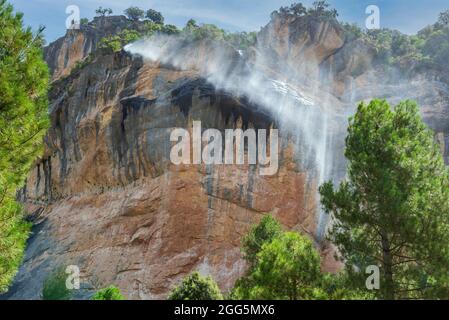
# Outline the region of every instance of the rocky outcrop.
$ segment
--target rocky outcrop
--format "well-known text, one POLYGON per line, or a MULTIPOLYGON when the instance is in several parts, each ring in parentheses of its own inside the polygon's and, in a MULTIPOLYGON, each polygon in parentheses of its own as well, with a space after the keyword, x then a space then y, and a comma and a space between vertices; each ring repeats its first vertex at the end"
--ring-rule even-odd
POLYGON ((130 29, 137 30, 143 27, 143 23, 138 21, 132 21, 123 16, 112 16, 110 17, 95 17, 92 21, 87 24, 81 24, 79 29, 68 30, 65 36, 53 42, 44 49, 44 56, 52 75, 52 79, 56 80, 69 75, 73 67, 79 62, 86 58, 88 55, 96 50, 99 43, 104 37, 114 35, 126 29, 130 29))
MULTIPOLYGON (((145 61, 123 52, 112 55, 96 55, 91 63, 71 73, 73 65, 94 50, 100 38, 123 29, 129 22, 123 17, 100 18, 78 31, 71 31, 46 49, 46 58, 53 72, 55 81, 50 94, 51 127, 45 139, 45 154, 36 163, 20 195, 34 223, 24 262, 6 298, 38 298, 45 278, 58 266, 77 265, 80 269, 82 290, 77 292, 77 298, 87 298, 99 287, 116 284, 129 299, 165 298, 169 289, 189 272, 196 270, 214 277, 225 292, 246 269, 239 250, 241 236, 268 211, 279 219, 285 228, 309 234, 323 254, 323 270, 336 271, 340 265, 333 260, 333 248, 321 240, 322 224, 316 191, 320 182, 315 163, 305 161, 310 151, 304 144, 304 137, 294 135, 273 116, 263 111, 255 101, 215 87, 194 68, 180 70, 170 65, 145 61), (278 173, 272 176, 261 176, 256 165, 174 165, 169 161, 171 129, 179 127, 190 128, 194 120, 201 120, 203 128, 233 128, 280 129, 280 163, 278 173)), ((445 151, 449 142, 446 124, 448 102, 447 85, 436 80, 417 79, 400 87, 394 83, 378 83, 379 75, 370 70, 370 50, 361 43, 346 44, 340 27, 336 23, 313 20, 276 18, 259 33, 259 46, 253 50, 249 63, 261 65, 268 75, 277 75, 289 81, 292 88, 316 88, 307 93, 337 113, 339 120, 326 124, 330 135, 324 146, 334 151, 328 160, 339 177, 344 176, 344 162, 338 160, 342 155, 345 120, 358 100, 379 96, 395 100, 408 93, 422 104, 424 117, 437 131, 445 151)), ((205 61, 206 48, 199 46, 197 61, 205 61)), ((321 121, 320 117, 310 119, 297 117, 296 122, 321 121)))

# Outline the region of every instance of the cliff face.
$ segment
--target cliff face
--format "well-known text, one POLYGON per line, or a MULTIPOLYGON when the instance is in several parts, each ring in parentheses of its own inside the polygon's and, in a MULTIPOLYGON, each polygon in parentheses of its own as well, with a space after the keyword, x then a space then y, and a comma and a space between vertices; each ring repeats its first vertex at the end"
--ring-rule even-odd
POLYGON ((283 139, 283 160, 278 175, 262 177, 255 166, 175 166, 168 161, 171 129, 177 127, 188 128, 193 120, 201 120, 204 128, 269 128, 273 121, 254 112, 254 106, 218 91, 190 71, 182 72, 148 64, 123 54, 100 58, 77 74, 56 85, 51 97, 52 127, 46 139, 47 153, 30 175, 23 196, 34 216, 39 231, 31 239, 24 264, 12 292, 20 288, 13 297, 33 298, 39 293, 41 281, 55 265, 79 264, 87 285, 115 283, 131 298, 164 298, 171 285, 182 276, 195 269, 214 275, 224 289, 229 288, 244 269, 239 250, 241 235, 266 212, 272 212, 289 228, 303 229, 313 233, 315 197, 312 177, 296 168, 287 139, 283 139), (37 279, 30 279, 31 274, 37 274, 37 279))
MULTIPOLYGON (((286 228, 304 232, 314 239, 323 254, 323 268, 331 272, 338 268, 329 245, 318 240, 319 214, 316 192, 319 181, 317 172, 302 161, 307 155, 307 148, 301 148, 301 137, 296 137, 281 125, 276 117, 261 111, 259 106, 246 98, 216 88, 194 69, 180 70, 166 65, 146 61, 123 52, 114 55, 98 56, 84 68, 70 74, 73 64, 92 52, 102 35, 115 32, 129 23, 118 17, 104 18, 98 28, 88 26, 76 32, 72 31, 46 49, 46 58, 56 78, 50 96, 51 127, 45 139, 46 147, 44 156, 37 161, 20 195, 34 223, 33 233, 29 241, 25 259, 7 298, 38 298, 45 278, 58 266, 77 265, 81 271, 81 289, 77 298, 86 298, 96 289, 112 284, 118 285, 127 297, 133 299, 165 298, 169 289, 188 273, 195 270, 212 275, 225 292, 246 269, 239 252, 241 236, 267 212, 271 212, 286 228), (170 133, 173 128, 191 128, 192 121, 200 120, 204 129, 249 128, 264 129, 280 127, 280 161, 278 174, 271 176, 261 176, 255 165, 173 165, 169 160, 171 146, 170 133)), ((388 87, 395 99, 394 85, 372 87, 374 91, 363 90, 375 83, 374 76, 366 73, 355 77, 351 75, 358 55, 351 55, 338 26, 327 23, 275 20, 260 33, 259 42, 263 45, 257 50, 269 52, 270 62, 263 65, 269 74, 282 74, 287 66, 301 68, 315 81, 322 80, 323 70, 327 70, 325 85, 314 95, 321 96, 325 89, 335 97, 335 109, 341 109, 342 119, 350 112, 355 95, 347 98, 348 86, 363 100, 388 87), (316 63, 303 63, 313 58, 316 63)), ((423 111, 426 119, 438 128, 443 141, 447 138, 446 117, 447 97, 442 95, 444 84, 416 80, 415 97, 424 103, 423 111)), ((331 146, 342 154, 343 128, 331 122, 330 135, 337 137, 331 146)), ((344 175, 344 162, 335 161, 334 170, 344 175)), ((204 52, 197 55, 198 61, 206 61, 204 52)), ((302 83, 300 76, 291 82, 302 83)))

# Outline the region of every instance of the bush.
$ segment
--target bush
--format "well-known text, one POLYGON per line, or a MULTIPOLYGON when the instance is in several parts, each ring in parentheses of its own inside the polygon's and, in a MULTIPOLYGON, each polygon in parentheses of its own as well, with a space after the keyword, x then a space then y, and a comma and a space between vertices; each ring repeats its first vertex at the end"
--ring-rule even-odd
POLYGON ((93 55, 91 54, 90 53, 87 57, 82 60, 77 61, 72 69, 70 73, 73 74, 81 70, 91 63, 93 59, 93 55))
POLYGON ((196 40, 210 39, 215 40, 224 40, 225 36, 225 31, 222 29, 212 24, 203 24, 200 26, 195 25, 193 20, 189 22, 184 30, 184 34, 196 40))
POLYGON ((255 32, 239 32, 235 33, 225 34, 225 39, 226 41, 237 49, 239 49, 244 50, 249 48, 250 47, 255 45, 257 40, 257 33, 255 32))
POLYGON ((121 51, 124 46, 132 42, 137 40, 141 37, 140 33, 134 30, 128 30, 126 29, 121 32, 115 35, 106 37, 101 40, 98 46, 98 48, 107 54, 121 51))
POLYGON ((345 36, 345 40, 348 42, 358 39, 363 37, 364 34, 362 29, 356 24, 355 23, 353 24, 345 23, 341 25, 344 31, 345 36))
POLYGON ((203 277, 197 272, 193 272, 192 274, 183 279, 182 283, 171 291, 168 297, 169 300, 222 300, 223 297, 215 281, 210 277, 203 277))
POLYGON ((63 268, 59 268, 49 276, 45 281, 43 286, 42 295, 42 300, 70 300, 72 295, 71 290, 67 289, 66 282, 67 276, 63 268))
POLYGON ((164 26, 163 25, 162 31, 163 33, 168 34, 179 34, 181 31, 174 25, 168 24, 164 26))
POLYGON ((91 300, 123 300, 125 299, 118 288, 114 286, 110 286, 108 287, 100 290, 92 296, 91 300))

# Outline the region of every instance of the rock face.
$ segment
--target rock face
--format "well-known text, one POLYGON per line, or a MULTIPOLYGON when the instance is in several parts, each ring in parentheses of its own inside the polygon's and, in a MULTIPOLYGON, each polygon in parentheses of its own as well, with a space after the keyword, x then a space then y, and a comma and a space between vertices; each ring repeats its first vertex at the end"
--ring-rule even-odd
MULTIPOLYGON (((333 259, 333 248, 317 238, 319 208, 316 192, 319 182, 317 172, 304 165, 305 150, 297 147, 300 141, 280 126, 280 161, 278 173, 272 176, 261 176, 256 165, 175 165, 168 161, 171 147, 170 134, 173 128, 191 128, 193 121, 200 120, 204 129, 248 128, 265 129, 279 126, 277 119, 259 111, 259 106, 244 98, 214 87, 194 70, 180 70, 166 65, 148 62, 123 52, 112 55, 100 55, 80 70, 69 73, 75 63, 94 51, 100 38, 126 28, 129 22, 121 17, 109 17, 70 33, 46 48, 46 56, 55 80, 50 96, 51 127, 45 141, 47 150, 37 162, 19 196, 26 206, 34 225, 24 262, 6 298, 39 298, 44 279, 58 266, 77 265, 81 270, 81 289, 76 298, 87 298, 98 288, 115 283, 129 299, 163 299, 174 284, 191 271, 198 270, 215 278, 223 291, 229 290, 246 268, 239 250, 241 236, 266 213, 271 212, 287 228, 305 233, 315 240, 323 255, 323 269, 334 272, 340 267, 333 259)), ((395 98, 395 86, 378 86, 366 91, 375 81, 370 73, 354 74, 359 58, 352 55, 337 25, 313 21, 283 21, 274 19, 259 35, 260 50, 269 51, 273 61, 286 61, 289 68, 298 67, 319 74, 326 70, 329 83, 325 87, 342 108, 352 105, 356 98, 365 99, 390 88, 391 98, 395 98), (304 64, 313 58, 317 63, 304 64), (355 94, 348 96, 349 87, 355 94)), ((416 87, 406 87, 422 103, 424 116, 438 131, 443 146, 449 145, 446 124, 448 102, 443 83, 415 80, 416 87)), ((282 74, 285 70, 282 64, 266 64, 267 73, 282 74)), ((342 153, 342 135, 334 147, 342 153)), ((343 134, 344 128, 332 131, 335 136, 343 134)), ((335 169, 344 173, 344 162, 335 169)), ((352 107, 342 113, 348 115, 352 107)))
POLYGON ((52 74, 53 79, 57 79, 69 75, 72 69, 77 62, 82 60, 95 50, 102 38, 116 34, 126 29, 139 29, 143 27, 143 23, 131 21, 124 16, 113 16, 109 17, 96 17, 88 24, 81 25, 79 30, 68 30, 67 34, 49 45, 44 50, 44 56, 52 74))
POLYGON ((192 71, 178 71, 151 64, 143 64, 141 59, 122 54, 101 57, 81 71, 57 84, 51 96, 53 102, 51 106, 52 126, 46 138, 47 149, 44 157, 29 176, 22 198, 35 213, 36 230, 41 229, 31 239, 23 267, 17 278, 12 297, 34 298, 40 291, 39 285, 55 265, 79 265, 86 286, 117 284, 129 298, 138 299, 164 298, 172 285, 187 273, 195 269, 214 276, 225 291, 246 268, 240 258, 240 238, 265 212, 273 212, 286 227, 313 233, 315 204, 314 180, 307 172, 300 172, 293 160, 293 152, 288 146, 288 139, 282 139, 283 148, 281 168, 276 176, 260 176, 256 167, 247 165, 235 166, 175 166, 169 160, 171 130, 176 127, 189 128, 193 120, 201 120, 204 128, 270 128, 272 120, 255 112, 255 106, 215 89, 192 71), (29 286, 29 272, 39 275, 32 290, 29 286))

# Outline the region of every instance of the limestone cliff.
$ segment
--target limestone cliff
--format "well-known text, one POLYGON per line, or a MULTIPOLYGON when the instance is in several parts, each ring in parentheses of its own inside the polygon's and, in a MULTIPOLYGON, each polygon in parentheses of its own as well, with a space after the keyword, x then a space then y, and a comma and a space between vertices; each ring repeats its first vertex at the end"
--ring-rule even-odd
MULTIPOLYGON (((181 70, 169 65, 147 61, 124 52, 108 55, 97 55, 89 64, 71 73, 75 63, 94 51, 100 38, 126 27, 129 22, 121 17, 100 18, 96 23, 69 33, 46 48, 46 58, 53 72, 54 81, 50 95, 51 127, 45 139, 46 148, 43 157, 37 161, 20 196, 26 206, 34 225, 24 261, 7 298, 38 298, 45 278, 58 265, 78 265, 81 270, 82 289, 77 298, 87 298, 97 288, 115 283, 129 299, 165 298, 169 289, 189 272, 196 270, 214 276, 223 291, 227 291, 246 268, 239 250, 241 236, 265 213, 272 212, 285 227, 309 234, 323 254, 323 268, 332 271, 339 267, 332 257, 332 248, 317 235, 320 225, 317 190, 320 181, 316 170, 304 160, 307 156, 307 148, 302 148, 302 137, 296 137, 274 116, 262 111, 255 101, 215 87, 195 69, 181 70), (279 128, 281 136, 280 168, 275 176, 260 176, 255 165, 225 165, 217 166, 195 165, 175 166, 169 160, 171 130, 176 127, 189 128, 194 120, 201 120, 203 128, 279 128)), ((318 90, 308 93, 319 101, 326 92, 341 122, 350 114, 355 101, 381 95, 390 99, 399 99, 404 91, 422 103, 424 118, 437 130, 442 141, 448 141, 447 115, 448 99, 446 83, 417 79, 401 89, 400 97, 395 84, 375 85, 376 76, 369 72, 353 75, 359 60, 369 59, 369 48, 347 43, 338 25, 328 22, 275 19, 259 33, 259 47, 254 49, 255 56, 264 50, 271 59, 248 62, 262 64, 268 75, 283 75, 288 68, 302 69, 301 76, 290 80, 291 86, 306 91, 312 84, 303 81, 319 82, 318 90)), ((330 122, 328 147, 335 150, 332 169, 341 178, 344 174, 342 155, 344 128, 337 122, 330 122)), ((205 61, 204 52, 197 57, 198 61, 205 61)))

